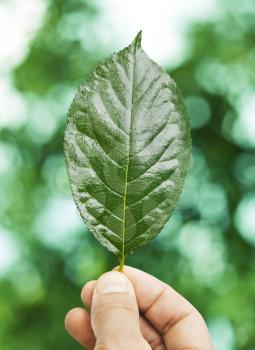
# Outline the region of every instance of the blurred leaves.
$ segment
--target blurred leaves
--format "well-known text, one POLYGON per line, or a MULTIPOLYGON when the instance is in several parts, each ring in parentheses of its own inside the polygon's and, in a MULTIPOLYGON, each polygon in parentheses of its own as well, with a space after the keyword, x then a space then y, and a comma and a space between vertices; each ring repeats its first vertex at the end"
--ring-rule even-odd
MULTIPOLYGON (((96 36, 97 9, 91 0, 49 1, 45 21, 32 41, 26 57, 12 73, 16 96, 9 116, 17 115, 17 124, 5 123, 0 132, 0 313, 3 320, 0 325, 0 348, 4 350, 29 349, 80 349, 63 330, 63 319, 67 310, 80 304, 80 287, 88 280, 96 277, 113 266, 113 259, 93 238, 84 228, 72 201, 64 167, 62 142, 67 110, 76 89, 86 78, 97 62, 106 55, 96 36)), ((192 122, 193 154, 189 175, 176 211, 162 232, 154 242, 130 257, 127 263, 145 270, 170 284, 189 299, 205 317, 209 325, 218 349, 235 349, 252 350, 255 346, 254 326, 255 322, 254 302, 255 288, 254 220, 255 214, 254 194, 255 164, 254 88, 255 84, 255 2, 251 0, 220 1, 220 11, 213 21, 192 25, 187 32, 188 55, 184 63, 170 72, 183 92, 192 122)), ((9 109, 4 109, 3 121, 8 121, 9 109)))
POLYGON ((94 21, 97 13, 91 2, 88 3, 82 0, 76 0, 68 2, 60 0, 50 2, 44 23, 32 45, 29 53, 22 65, 16 68, 15 73, 16 86, 22 91, 30 92, 34 94, 44 95, 56 84, 65 84, 67 83, 76 84, 73 82, 82 81, 95 65, 100 51, 97 53, 94 49, 91 53, 87 37, 90 23, 94 21), (86 61, 83 60, 86 56, 86 61), (85 28, 82 28, 85 24, 85 28))

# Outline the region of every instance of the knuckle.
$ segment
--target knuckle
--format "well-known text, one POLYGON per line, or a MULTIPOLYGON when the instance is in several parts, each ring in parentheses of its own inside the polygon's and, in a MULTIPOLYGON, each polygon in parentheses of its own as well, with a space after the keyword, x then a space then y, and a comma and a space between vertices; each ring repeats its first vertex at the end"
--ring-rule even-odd
POLYGON ((160 336, 156 338, 149 342, 149 344, 152 350, 153 348, 154 350, 162 348, 164 345, 164 344, 161 337, 160 336))
POLYGON ((119 349, 127 350, 131 350, 129 349, 136 350, 148 350, 152 348, 149 345, 141 335, 139 336, 133 336, 131 337, 127 335, 117 335, 113 336, 106 337, 103 341, 97 342, 95 350, 121 350, 119 349))
POLYGON ((105 315, 109 315, 113 313, 121 313, 126 314, 131 317, 134 318, 138 318, 138 314, 137 310, 134 306, 127 298, 117 297, 116 297, 114 301, 112 299, 104 298, 103 298, 97 302, 97 303, 92 309, 93 316, 95 320, 96 320, 105 316, 105 315))
POLYGON ((95 348, 95 350, 110 350, 110 348, 106 345, 103 343, 98 343, 95 348))
POLYGON ((137 315, 134 309, 128 305, 126 305, 115 303, 117 304, 111 305, 104 305, 101 307, 94 310, 94 317, 97 318, 102 316, 103 315, 108 314, 115 311, 118 312, 118 311, 121 312, 127 313, 133 316, 137 316, 137 315))

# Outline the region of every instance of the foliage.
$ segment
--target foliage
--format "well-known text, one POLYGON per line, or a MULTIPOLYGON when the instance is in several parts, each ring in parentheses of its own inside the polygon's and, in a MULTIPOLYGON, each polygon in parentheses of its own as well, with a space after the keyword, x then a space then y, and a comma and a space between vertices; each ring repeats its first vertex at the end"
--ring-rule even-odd
POLYGON ((141 47, 141 31, 128 47, 113 55, 104 62, 97 66, 90 79, 80 87, 70 107, 67 128, 65 134, 65 151, 69 177, 75 201, 83 219, 100 243, 120 258, 120 270, 122 270, 125 258, 137 248, 149 242, 160 232, 174 209, 183 184, 190 158, 190 140, 188 120, 182 97, 173 80, 154 62, 146 54, 141 47))

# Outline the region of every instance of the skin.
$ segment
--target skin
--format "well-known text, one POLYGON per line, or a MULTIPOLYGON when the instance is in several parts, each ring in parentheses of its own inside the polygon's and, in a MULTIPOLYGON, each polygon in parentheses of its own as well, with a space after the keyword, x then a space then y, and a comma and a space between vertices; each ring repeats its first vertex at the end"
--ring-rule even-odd
POLYGON ((207 327, 201 315, 187 300, 166 284, 152 276, 139 270, 125 266, 123 272, 113 271, 105 273, 96 281, 90 281, 83 288, 81 294, 82 302, 90 309, 90 313, 81 308, 75 308, 68 312, 65 321, 65 326, 70 335, 84 347, 90 350, 165 350, 214 350, 207 327))

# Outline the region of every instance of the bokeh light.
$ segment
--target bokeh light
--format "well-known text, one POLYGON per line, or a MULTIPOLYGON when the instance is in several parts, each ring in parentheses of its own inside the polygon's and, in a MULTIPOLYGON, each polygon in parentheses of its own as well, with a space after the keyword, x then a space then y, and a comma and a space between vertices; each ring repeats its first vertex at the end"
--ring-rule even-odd
POLYGON ((254 221, 255 213, 255 193, 246 195, 240 202, 235 214, 235 223, 242 237, 250 243, 254 245, 255 245, 255 219, 254 221))
POLYGON ((203 97, 199 96, 188 96, 185 98, 185 102, 190 119, 191 125, 193 129, 201 128, 202 127, 208 123, 211 117, 211 113, 209 104, 208 103, 203 97))

